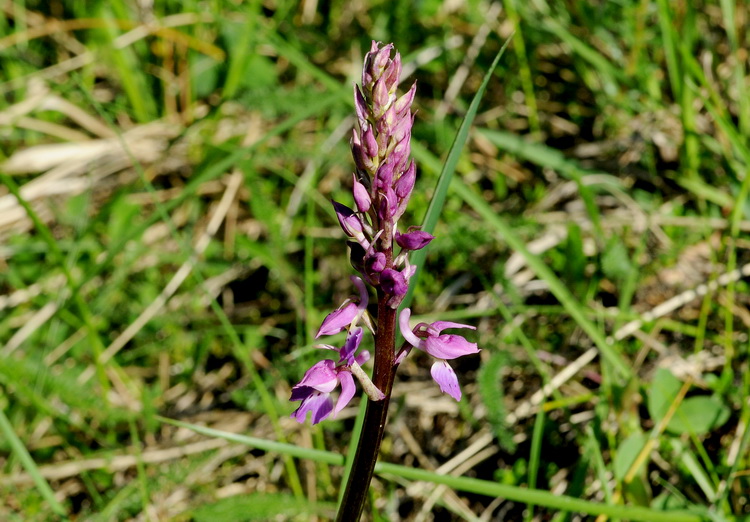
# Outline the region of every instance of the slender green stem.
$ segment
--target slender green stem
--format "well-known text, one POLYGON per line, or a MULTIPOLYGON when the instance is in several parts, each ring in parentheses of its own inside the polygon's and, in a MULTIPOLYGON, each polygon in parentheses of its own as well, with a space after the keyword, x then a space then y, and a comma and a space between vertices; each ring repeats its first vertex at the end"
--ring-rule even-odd
POLYGON ((369 399, 353 465, 346 487, 337 517, 338 522, 358 521, 363 510, 383 436, 387 417, 390 396, 395 374, 395 328, 396 310, 387 305, 387 296, 378 288, 378 326, 375 338, 375 353, 373 379, 373 384, 384 393, 385 399, 378 401, 369 399))

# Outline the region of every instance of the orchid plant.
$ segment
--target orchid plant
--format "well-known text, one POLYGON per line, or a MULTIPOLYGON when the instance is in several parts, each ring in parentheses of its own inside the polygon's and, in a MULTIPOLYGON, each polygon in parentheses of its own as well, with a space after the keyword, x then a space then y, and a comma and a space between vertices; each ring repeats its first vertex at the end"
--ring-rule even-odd
POLYGON ((470 325, 441 321, 410 326, 411 309, 403 308, 397 318, 397 311, 407 293, 416 266, 409 262, 409 253, 425 248, 435 237, 413 225, 401 233, 399 223, 415 186, 416 166, 410 155, 410 144, 414 115, 411 110, 416 90, 416 83, 401 97, 395 96, 401 73, 401 57, 392 44, 384 45, 373 41, 364 61, 361 86, 354 85, 354 98, 357 120, 350 142, 356 168, 351 182, 355 209, 334 201, 333 206, 339 222, 348 239, 351 263, 360 275, 350 277, 360 296, 347 300, 325 318, 315 338, 347 332, 345 343, 339 348, 326 343, 317 346, 338 353, 338 359, 326 359, 313 365, 292 390, 291 401, 302 401, 291 417, 303 423, 310 412, 313 425, 340 412, 354 396, 357 379, 369 399, 357 451, 337 520, 358 520, 361 514, 385 427, 388 405, 396 369, 414 347, 436 358, 430 373, 441 390, 457 400, 462 398, 458 378, 447 360, 479 352, 477 345, 456 334, 442 334, 446 329, 475 329, 470 325), (366 328, 375 336, 372 379, 360 367, 370 359, 369 351, 359 349, 366 328), (369 296, 368 286, 373 288, 377 299, 377 314, 373 319, 368 312, 369 296), (395 349, 396 323, 405 341, 399 350, 395 349), (341 390, 335 403, 331 394, 340 386, 341 390))

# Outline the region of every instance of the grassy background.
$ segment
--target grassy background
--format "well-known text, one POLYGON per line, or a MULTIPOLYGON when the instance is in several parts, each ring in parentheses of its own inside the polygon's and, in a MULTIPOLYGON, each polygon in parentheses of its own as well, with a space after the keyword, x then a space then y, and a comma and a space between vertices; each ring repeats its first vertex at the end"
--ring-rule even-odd
POLYGON ((601 1, 328 2, 64 1, 9 0, 0 4, 0 155, 0 517, 4 520, 215 520, 327 519, 334 511, 343 469, 335 454, 346 455, 358 410, 356 401, 335 420, 313 427, 290 420, 289 390, 321 355, 311 340, 322 318, 352 292, 345 244, 328 199, 351 203, 348 133, 353 123, 351 93, 371 38, 396 44, 405 61, 405 82, 418 81, 413 148, 419 166, 417 190, 403 224, 422 223, 452 140, 491 61, 507 38, 511 42, 487 88, 449 190, 412 304, 417 316, 474 323, 481 356, 455 361, 465 397, 457 405, 430 380, 428 358, 413 354, 399 370, 382 460, 424 470, 424 476, 386 467, 372 486, 372 520, 574 520, 637 519, 637 512, 607 509, 650 507, 641 520, 731 520, 750 514, 750 382, 748 325, 750 112, 746 2, 601 1), (524 499, 513 486, 592 501, 588 508, 555 504, 551 495, 524 499), (471 477, 510 487, 500 495, 471 482, 437 486, 442 474, 471 477))

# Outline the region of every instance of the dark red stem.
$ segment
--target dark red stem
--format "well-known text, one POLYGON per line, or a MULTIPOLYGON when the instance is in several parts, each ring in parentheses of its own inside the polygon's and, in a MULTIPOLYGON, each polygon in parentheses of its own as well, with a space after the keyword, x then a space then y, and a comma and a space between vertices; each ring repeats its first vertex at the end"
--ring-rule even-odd
POLYGON ((385 399, 378 401, 368 399, 366 412, 353 464, 337 518, 338 522, 357 522, 362 513, 382 441, 386 422, 390 397, 396 369, 394 365, 395 355, 395 334, 396 310, 387 305, 387 296, 378 287, 378 324, 375 340, 375 349, 373 383, 385 394, 385 399))

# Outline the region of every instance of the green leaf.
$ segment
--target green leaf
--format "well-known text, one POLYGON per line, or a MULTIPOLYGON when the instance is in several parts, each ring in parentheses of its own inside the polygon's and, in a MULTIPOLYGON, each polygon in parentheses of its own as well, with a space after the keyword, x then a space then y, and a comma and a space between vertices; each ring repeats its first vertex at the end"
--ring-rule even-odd
POLYGON ((202 54, 191 57, 190 64, 190 68, 191 78, 195 95, 198 98, 205 98, 215 91, 218 84, 220 63, 212 58, 202 54))
POLYGON ((634 433, 626 438, 620 445, 613 462, 613 469, 615 477, 619 480, 623 479, 641 451, 643 450, 647 441, 646 435, 642 433, 634 433))
MULTIPOLYGON (((703 435, 722 425, 728 420, 730 413, 729 409, 721 400, 714 396, 694 396, 682 401, 667 425, 667 431, 676 434, 692 433, 696 435, 703 435)), ((678 395, 682 384, 669 370, 662 368, 657 370, 648 392, 648 412, 655 423, 662 420, 678 395)))
POLYGON ((615 281, 619 281, 625 278, 629 273, 631 269, 631 263, 630 263, 627 250, 621 239, 617 237, 612 237, 608 243, 602 257, 602 269, 606 277, 615 281))
POLYGON ((677 410, 667 426, 667 430, 675 434, 692 433, 698 435, 705 434, 722 425, 727 421, 730 415, 729 408, 715 396, 695 396, 684 400, 679 406, 677 410))
POLYGON ((659 368, 655 374, 648 392, 647 401, 647 405, 650 416, 654 422, 658 422, 663 419, 670 406, 676 398, 681 386, 681 382, 668 370, 664 368, 659 368))

